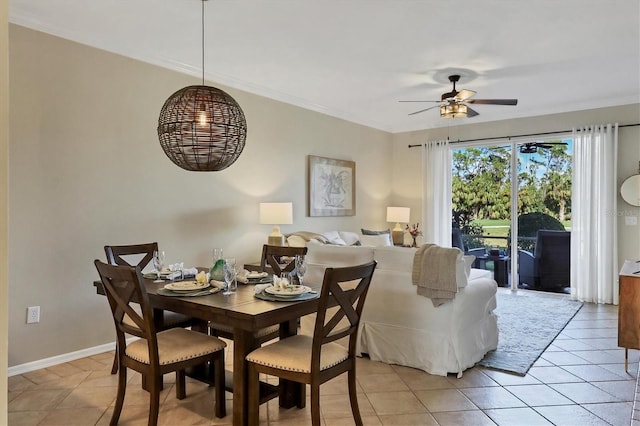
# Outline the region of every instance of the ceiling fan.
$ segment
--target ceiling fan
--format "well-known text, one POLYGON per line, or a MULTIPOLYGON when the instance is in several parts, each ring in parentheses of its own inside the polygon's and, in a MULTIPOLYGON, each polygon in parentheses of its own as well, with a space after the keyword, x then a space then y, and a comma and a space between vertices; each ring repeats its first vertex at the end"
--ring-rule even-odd
POLYGON ((514 105, 517 105, 518 99, 470 99, 476 92, 471 90, 463 89, 459 91, 456 90, 456 84, 460 79, 460 75, 450 75, 448 78, 453 85, 453 91, 441 94, 441 101, 422 101, 402 100, 398 102, 430 102, 440 104, 408 114, 415 115, 439 107, 441 117, 446 118, 456 118, 473 117, 479 115, 478 112, 468 107, 468 104, 514 105))
POLYGON ((524 154, 528 154, 535 153, 540 149, 549 149, 556 145, 567 145, 567 142, 535 142, 531 143, 525 143, 519 146, 519 152, 524 154))

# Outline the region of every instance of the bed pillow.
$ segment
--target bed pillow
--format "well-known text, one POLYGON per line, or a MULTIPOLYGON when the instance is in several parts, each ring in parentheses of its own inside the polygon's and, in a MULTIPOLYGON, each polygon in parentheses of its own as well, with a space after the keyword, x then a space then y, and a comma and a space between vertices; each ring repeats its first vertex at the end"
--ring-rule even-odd
POLYGON ((368 235, 361 235, 361 244, 364 246, 372 246, 376 247, 385 246, 393 246, 390 238, 390 234, 386 234, 368 235))

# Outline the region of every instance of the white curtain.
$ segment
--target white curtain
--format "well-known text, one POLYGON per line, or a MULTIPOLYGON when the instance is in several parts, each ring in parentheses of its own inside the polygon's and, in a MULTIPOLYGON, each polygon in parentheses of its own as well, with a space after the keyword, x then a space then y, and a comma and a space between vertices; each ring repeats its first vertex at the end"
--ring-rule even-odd
POLYGON ((575 129, 573 133, 574 154, 572 192, 571 279, 571 298, 586 302, 618 304, 617 215, 617 167, 618 125, 607 124, 575 129))
POLYGON ((452 154, 448 141, 433 141, 424 144, 422 150, 422 186, 423 196, 422 215, 423 243, 433 243, 447 247, 451 247, 451 242, 452 180, 452 154))

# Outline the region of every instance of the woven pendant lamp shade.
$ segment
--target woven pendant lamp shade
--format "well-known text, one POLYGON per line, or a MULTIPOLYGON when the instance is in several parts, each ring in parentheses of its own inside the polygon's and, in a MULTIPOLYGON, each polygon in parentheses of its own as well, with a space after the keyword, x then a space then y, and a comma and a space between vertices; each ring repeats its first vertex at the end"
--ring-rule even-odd
POLYGON ((231 96, 218 88, 201 85, 193 85, 179 90, 168 98, 161 109, 157 129, 160 143, 166 155, 178 166, 188 171, 219 171, 225 169, 235 162, 242 152, 245 144, 247 130, 245 117, 241 108, 231 96))

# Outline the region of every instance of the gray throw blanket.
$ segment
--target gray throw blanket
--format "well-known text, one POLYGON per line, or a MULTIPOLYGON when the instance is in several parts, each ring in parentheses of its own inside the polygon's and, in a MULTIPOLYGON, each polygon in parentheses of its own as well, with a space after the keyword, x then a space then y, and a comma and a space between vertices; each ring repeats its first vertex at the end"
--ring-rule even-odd
POLYGON ((461 251, 456 248, 445 248, 432 244, 425 244, 415 252, 412 273, 412 283, 417 286, 417 293, 423 296, 430 298, 435 308, 454 298, 457 292, 456 273, 456 263, 461 251))

